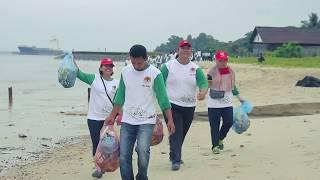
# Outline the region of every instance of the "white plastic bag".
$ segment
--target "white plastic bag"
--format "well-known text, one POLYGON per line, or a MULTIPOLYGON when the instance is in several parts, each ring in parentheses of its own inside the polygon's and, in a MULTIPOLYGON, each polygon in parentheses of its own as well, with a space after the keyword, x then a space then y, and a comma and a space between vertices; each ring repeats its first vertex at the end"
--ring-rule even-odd
POLYGON ((73 61, 73 57, 72 53, 66 53, 58 69, 58 78, 59 82, 63 87, 68 88, 73 87, 75 83, 77 75, 77 68, 74 63, 73 61))

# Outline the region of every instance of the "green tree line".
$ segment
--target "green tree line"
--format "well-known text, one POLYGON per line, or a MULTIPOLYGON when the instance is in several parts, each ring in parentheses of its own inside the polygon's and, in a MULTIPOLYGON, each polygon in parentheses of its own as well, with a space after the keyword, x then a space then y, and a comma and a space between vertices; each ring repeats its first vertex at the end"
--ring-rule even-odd
MULTIPOLYGON (((197 37, 193 37, 189 35, 185 38, 175 35, 169 37, 167 42, 162 44, 155 48, 155 52, 168 53, 176 51, 177 45, 181 40, 186 39, 192 43, 193 49, 197 51, 210 52, 214 52, 219 49, 223 49, 228 51, 231 55, 238 56, 250 56, 252 51, 252 44, 250 43, 250 39, 253 32, 252 31, 247 33, 242 37, 234 41, 222 42, 216 39, 211 35, 204 33, 200 33, 197 37)), ((316 13, 311 13, 308 20, 301 21, 301 28, 320 28, 320 21, 316 13)), ((299 50, 299 54, 301 51, 301 47, 296 47, 295 43, 288 44, 290 45, 279 47, 280 48, 287 48, 287 47, 293 51, 299 50)), ((284 50, 278 49, 277 53, 276 51, 277 56, 282 56, 288 50, 284 50)))

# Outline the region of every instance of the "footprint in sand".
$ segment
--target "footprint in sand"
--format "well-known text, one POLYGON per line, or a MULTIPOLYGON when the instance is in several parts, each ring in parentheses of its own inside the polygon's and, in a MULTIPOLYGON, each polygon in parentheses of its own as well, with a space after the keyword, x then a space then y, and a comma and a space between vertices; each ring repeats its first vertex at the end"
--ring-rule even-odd
POLYGON ((223 167, 219 164, 209 164, 210 167, 213 167, 218 168, 223 167))
POLYGON ((232 169, 233 168, 237 169, 238 168, 251 167, 251 165, 241 164, 236 163, 232 165, 232 169))
POLYGON ((213 160, 223 160, 225 159, 221 159, 217 157, 213 157, 213 158, 210 159, 213 160))
POLYGON ((228 149, 224 150, 224 152, 232 153, 234 151, 231 149, 228 149))
POLYGON ((231 172, 231 173, 236 174, 240 173, 240 171, 234 170, 232 171, 231 172))
POLYGON ((297 148, 305 148, 305 146, 303 145, 299 145, 299 144, 292 147, 297 148))
POLYGON ((315 132, 319 130, 314 129, 310 129, 309 132, 315 132))
POLYGON ((208 156, 212 153, 201 153, 202 156, 208 156))

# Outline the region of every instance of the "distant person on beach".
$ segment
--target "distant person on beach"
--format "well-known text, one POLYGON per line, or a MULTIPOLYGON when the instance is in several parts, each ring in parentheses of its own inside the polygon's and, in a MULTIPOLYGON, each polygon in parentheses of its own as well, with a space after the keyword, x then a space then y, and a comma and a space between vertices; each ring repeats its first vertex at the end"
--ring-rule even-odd
POLYGON ((134 178, 132 163, 132 158, 135 142, 137 141, 135 149, 138 156, 138 172, 135 178, 137 180, 147 180, 148 178, 147 174, 149 162, 151 141, 154 127, 156 120, 156 109, 155 105, 157 101, 162 111, 164 111, 168 118, 167 125, 169 133, 170 134, 174 133, 175 129, 172 117, 170 104, 167 95, 162 74, 157 68, 148 63, 146 47, 140 45, 135 45, 131 47, 129 54, 132 64, 125 67, 122 71, 118 90, 114 99, 114 106, 112 111, 105 121, 106 125, 113 125, 115 120, 116 115, 123 106, 123 114, 122 123, 120 131, 120 172, 123 180, 133 180, 134 178))
POLYGON ((130 64, 131 64, 131 62, 129 58, 125 60, 125 66, 126 66, 130 64))
POLYGON ((260 63, 264 61, 265 61, 265 59, 263 55, 263 53, 259 53, 258 59, 258 63, 259 61, 260 63))
POLYGON ((231 67, 227 65, 229 57, 227 52, 222 50, 217 50, 215 56, 216 64, 209 69, 207 76, 209 84, 209 90, 210 88, 207 104, 208 102, 208 116, 210 125, 212 146, 211 149, 214 154, 219 154, 220 150, 224 149, 223 141, 233 124, 233 106, 232 101, 233 95, 237 95, 240 101, 244 100, 239 96, 239 92, 235 85, 235 73, 231 67), (220 129, 220 122, 221 116, 223 123, 220 129))
MULTIPOLYGON (((196 103, 196 99, 200 100, 204 100, 208 89, 208 83, 206 78, 201 68, 196 64, 190 61, 192 53, 192 46, 190 42, 183 40, 178 45, 178 58, 170 61, 162 65, 161 69, 166 85, 167 92, 168 94, 172 109, 173 120, 175 125, 176 131, 174 134, 169 137, 170 148, 170 152, 169 157, 172 164, 171 169, 174 170, 179 170, 180 166, 183 162, 181 158, 182 156, 182 146, 193 119, 196 103), (199 92, 197 94, 197 88, 199 88, 199 92)), ((168 119, 165 117, 166 121, 168 119)))
MULTIPOLYGON (((114 64, 111 58, 104 58, 100 60, 99 74, 91 74, 81 71, 78 67, 77 76, 79 79, 87 84, 91 86, 89 105, 87 119, 87 123, 89 130, 92 143, 92 154, 94 158, 96 151, 99 142, 100 136, 100 131, 103 126, 105 118, 111 113, 113 107, 112 100, 116 92, 119 82, 118 80, 112 77, 114 64)), ((101 178, 103 174, 98 166, 92 174, 92 176, 97 178, 101 178)))

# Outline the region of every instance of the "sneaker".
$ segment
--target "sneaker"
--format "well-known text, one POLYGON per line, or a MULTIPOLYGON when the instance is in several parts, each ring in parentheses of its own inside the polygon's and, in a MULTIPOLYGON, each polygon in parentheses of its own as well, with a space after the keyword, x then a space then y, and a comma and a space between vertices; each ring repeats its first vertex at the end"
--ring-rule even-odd
POLYGON ((174 162, 176 163, 172 163, 171 171, 172 169, 172 171, 176 171, 180 169, 180 163, 178 162, 174 162))
MULTIPOLYGON (((182 160, 180 160, 180 164, 184 164, 184 161, 182 160)), ((171 164, 172 162, 172 160, 170 159, 171 164)))
POLYGON ((212 150, 213 154, 220 154, 220 150, 218 146, 214 146, 216 147, 212 147, 212 150))
POLYGON ((219 145, 218 146, 219 150, 223 150, 224 149, 223 140, 219 140, 219 145))
POLYGON ((101 178, 103 175, 103 173, 97 170, 96 170, 92 173, 92 177, 97 178, 101 178))

